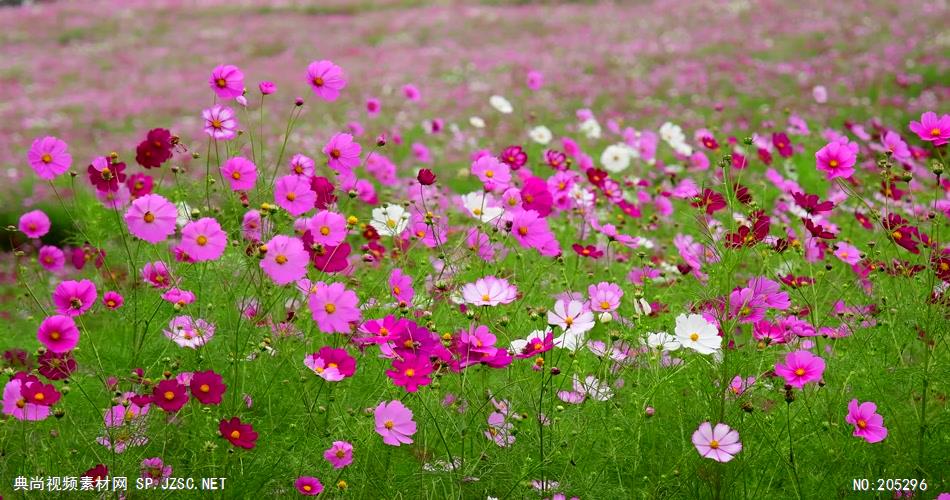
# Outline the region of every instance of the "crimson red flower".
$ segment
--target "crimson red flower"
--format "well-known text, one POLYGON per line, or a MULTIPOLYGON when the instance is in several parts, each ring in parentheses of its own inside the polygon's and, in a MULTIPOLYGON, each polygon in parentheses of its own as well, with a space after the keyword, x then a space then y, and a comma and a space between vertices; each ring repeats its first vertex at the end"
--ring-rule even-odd
POLYGON ((101 480, 106 480, 109 476, 109 471, 107 467, 103 464, 97 464, 96 466, 90 469, 83 473, 80 477, 87 477, 92 478, 93 482, 101 480))
POLYGON ((222 437, 228 440, 232 445, 247 449, 253 449, 259 436, 253 429, 252 424, 243 424, 238 417, 233 417, 229 420, 222 419, 219 423, 219 431, 222 437))
POLYGON ((855 211, 854 215, 856 219, 864 228, 870 230, 874 229, 874 225, 870 218, 860 212, 855 211))
POLYGON ((223 382, 221 375, 209 370, 194 373, 190 382, 190 389, 193 397, 203 404, 220 404, 222 396, 226 390, 226 386, 223 382))
POLYGON ((803 218, 802 220, 806 228, 811 234, 814 238, 830 239, 835 239, 835 234, 827 230, 821 225, 815 224, 812 220, 807 218, 803 218))
POLYGON ((726 246, 733 248, 737 248, 745 246, 753 246, 764 239, 768 234, 770 226, 770 219, 762 210, 752 213, 752 223, 751 227, 744 225, 739 227, 738 232, 728 234, 726 238, 726 246))
POLYGON ((157 128, 149 131, 145 140, 140 143, 136 149, 136 162, 146 168, 158 168, 166 161, 172 157, 172 150, 174 146, 173 137, 167 129, 161 128, 157 128))
POLYGON ((770 152, 763 148, 758 148, 757 152, 759 159, 766 165, 771 165, 773 158, 770 152))
POLYGON ((793 151, 791 143, 787 135, 783 131, 778 133, 773 133, 772 138, 773 145, 775 146, 779 153, 784 158, 792 157, 793 151))
POLYGON ((623 211, 623 213, 632 218, 637 218, 641 217, 641 211, 638 205, 632 203, 622 198, 616 205, 623 211))
POLYGON ((429 169, 424 168, 419 171, 417 175, 417 179, 419 183, 426 186, 434 184, 436 181, 436 175, 429 169))
POLYGON ((315 208, 322 210, 327 208, 327 206, 337 201, 337 197, 334 193, 334 186, 327 178, 320 176, 316 176, 311 179, 311 190, 316 193, 315 208))
POLYGON ((609 177, 607 172, 603 170, 594 168, 588 168, 586 174, 588 179, 594 186, 601 187, 605 181, 609 177))
POLYGON ((77 364, 71 353, 72 352, 56 353, 50 351, 46 351, 38 357, 39 368, 38 369, 39 373, 50 380, 59 380, 67 378, 77 369, 77 364))
POLYGON ((747 187, 739 183, 735 183, 733 191, 734 195, 737 201, 746 205, 752 202, 753 199, 747 187))
POLYGON ((810 285, 814 284, 814 280, 812 278, 805 276, 801 276, 797 277, 792 274, 780 276, 780 281, 784 284, 792 288, 799 288, 810 285))
POLYGON ((708 135, 703 137, 701 142, 707 149, 715 151, 719 149, 719 144, 712 136, 708 136, 708 135))
POLYGON ((303 243, 306 250, 310 256, 310 259, 315 268, 326 273, 331 273, 344 270, 349 265, 348 258, 351 252, 351 248, 349 244, 344 242, 337 246, 326 246, 315 243, 312 233, 308 230, 304 234, 302 238, 303 243))
POLYGON ((527 163, 527 155, 520 145, 512 145, 505 149, 500 156, 500 160, 509 166, 511 170, 518 170, 527 163))
POLYGON ((690 204, 694 207, 704 207, 707 214, 711 215, 717 211, 724 209, 727 206, 725 198, 719 193, 706 187, 699 198, 690 204))
POLYGON ((950 256, 944 253, 944 256, 934 256, 932 263, 933 270, 938 278, 946 282, 950 282, 950 256))
POLYGON ((568 164, 567 157, 564 153, 556 150, 548 150, 544 152, 545 162, 553 169, 561 171, 567 170, 569 166, 568 164))
POLYGON ((152 402, 167 412, 175 412, 181 409, 189 399, 184 385, 180 384, 176 379, 169 379, 160 381, 153 389, 152 398, 152 402))
POLYGON ((819 196, 805 193, 795 192, 793 194, 793 198, 796 204, 810 214, 816 214, 830 211, 834 208, 834 204, 830 201, 821 201, 819 196))
POLYGON ((536 177, 530 177, 525 182, 520 194, 522 199, 522 208, 525 210, 535 210, 541 217, 545 217, 551 213, 553 205, 553 197, 547 187, 546 180, 536 177))
POLYGON ((596 259, 602 257, 604 254, 604 252, 599 250, 596 246, 592 245, 583 246, 576 243, 572 245, 572 249, 579 255, 585 257, 596 259))
POLYGON ((97 157, 87 168, 88 177, 92 185, 99 191, 112 192, 118 191, 119 184, 125 182, 127 177, 124 171, 127 165, 122 162, 115 162, 105 157, 97 157))
POLYGON ((21 390, 22 397, 29 403, 45 406, 52 406, 60 399, 61 395, 52 384, 44 384, 37 379, 23 383, 21 390))

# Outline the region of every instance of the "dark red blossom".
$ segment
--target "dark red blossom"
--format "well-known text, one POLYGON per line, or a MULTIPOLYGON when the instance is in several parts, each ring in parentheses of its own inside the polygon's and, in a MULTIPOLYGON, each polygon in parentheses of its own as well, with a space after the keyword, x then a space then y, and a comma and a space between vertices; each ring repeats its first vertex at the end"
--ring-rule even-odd
POLYGON ((338 272, 344 270, 349 265, 348 258, 351 252, 351 248, 349 244, 344 242, 337 246, 327 246, 315 243, 311 231, 306 231, 302 238, 303 243, 306 250, 310 256, 310 260, 316 269, 328 273, 338 272))
POLYGON ((773 133, 772 138, 772 143, 783 158, 788 158, 792 156, 793 152, 791 142, 786 133, 782 132, 773 133))
POLYGON ((803 218, 802 220, 806 228, 811 234, 814 238, 830 239, 835 239, 835 234, 831 232, 826 229, 821 225, 815 224, 812 220, 807 218, 803 218))
POLYGON ((216 405, 221 403, 221 399, 226 390, 226 386, 223 382, 222 376, 210 370, 195 372, 193 375, 189 385, 193 397, 203 404, 212 404, 216 405))
POLYGON ((132 197, 136 198, 152 193, 154 182, 152 176, 142 173, 136 173, 128 177, 126 184, 132 197))
POLYGON ((50 351, 46 351, 38 357, 39 368, 38 369, 39 373, 50 380, 61 380, 69 377, 77 368, 77 363, 70 352, 60 353, 54 353, 50 351))
POLYGON ((792 274, 781 276, 779 278, 782 283, 792 288, 799 288, 810 285, 814 284, 814 280, 807 276, 796 276, 792 274))
POLYGON ((579 255, 585 257, 596 259, 602 257, 604 254, 604 252, 598 249, 596 246, 592 245, 583 246, 576 243, 572 245, 572 249, 579 255))
POLYGON ((258 437, 258 433, 254 431, 251 424, 245 424, 237 417, 233 417, 229 420, 220 419, 219 426, 219 431, 222 437, 228 440, 232 445, 247 449, 254 449, 258 437))
POLYGON ((834 208, 834 204, 830 201, 821 201, 819 196, 805 193, 795 192, 793 194, 793 198, 796 204, 807 212, 812 215, 830 211, 834 208))
POLYGON ((607 172, 603 170, 594 168, 588 168, 586 172, 587 177, 590 183, 597 187, 601 187, 605 181, 609 177, 607 172))
POLYGON ((569 165, 567 160, 567 156, 562 152, 553 149, 545 150, 544 157, 547 165, 556 170, 562 171, 567 170, 569 165))
POLYGON ((709 188, 705 188, 702 193, 703 194, 690 204, 694 207, 703 208, 707 214, 711 215, 717 211, 724 209, 727 206, 725 198, 719 193, 709 188))
POLYGON ((708 135, 703 137, 701 141, 704 146, 708 149, 714 151, 719 149, 719 144, 714 137, 708 135))
POLYGON ((522 201, 522 208, 526 210, 533 210, 537 212, 539 216, 546 217, 551 213, 553 205, 553 197, 547 187, 547 182, 543 179, 536 177, 530 177, 525 182, 520 194, 522 201))
POLYGON ((429 169, 423 168, 418 172, 417 177, 417 181, 422 185, 428 186, 434 184, 436 181, 436 175, 429 169))
POLYGON ((119 184, 125 182, 127 177, 125 173, 126 164, 122 162, 114 162, 109 159, 100 159, 87 167, 87 171, 88 177, 91 183, 98 191, 111 192, 118 191, 119 184))
POLYGON ((759 159, 766 165, 771 165, 773 159, 772 155, 768 150, 763 148, 758 148, 757 152, 759 159))
POLYGON ((327 208, 327 206, 337 201, 337 197, 334 193, 334 186, 327 178, 320 176, 316 176, 311 179, 311 188, 316 194, 315 208, 322 210, 327 208))
POLYGON ((97 464, 96 466, 84 472, 80 477, 89 477, 95 482, 102 480, 106 480, 109 476, 109 471, 107 467, 103 464, 97 464))
POLYGON ((162 128, 157 128, 149 131, 145 140, 140 143, 136 149, 136 161, 142 166, 146 168, 158 168, 166 161, 172 157, 172 152, 174 144, 173 137, 169 130, 162 128))
POLYGON ((500 160, 511 168, 511 170, 518 170, 527 163, 527 155, 520 145, 512 145, 505 149, 500 156, 500 160))
POLYGON ((176 412, 182 408, 188 401, 188 397, 185 386, 174 379, 161 380, 153 389, 152 396, 152 402, 167 412, 176 412))
POLYGON ((770 218, 762 211, 757 211, 752 214, 751 226, 744 225, 740 226, 736 233, 731 233, 726 236, 726 245, 731 248, 739 248, 745 246, 753 246, 764 239, 768 234, 770 226, 770 218))
POLYGON ((37 378, 23 383, 21 390, 22 397, 29 403, 45 406, 52 406, 61 399, 61 395, 53 385, 40 382, 37 378))

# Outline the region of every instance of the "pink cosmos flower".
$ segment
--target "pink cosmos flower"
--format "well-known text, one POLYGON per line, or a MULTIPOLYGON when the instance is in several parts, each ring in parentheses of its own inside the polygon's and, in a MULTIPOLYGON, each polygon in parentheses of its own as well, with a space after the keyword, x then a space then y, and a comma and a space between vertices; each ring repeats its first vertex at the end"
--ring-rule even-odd
POLYGON ((162 294, 162 299, 175 305, 176 306, 176 310, 192 303, 195 301, 196 297, 194 293, 190 291, 177 288, 172 288, 162 294))
POLYGON ((276 83, 269 81, 261 81, 259 84, 259 90, 262 95, 269 95, 274 93, 277 89, 276 83))
POLYGON ((77 282, 72 280, 64 281, 57 286, 52 295, 52 299, 56 307, 56 312, 69 316, 78 316, 84 313, 95 303, 97 296, 97 291, 94 283, 86 279, 77 282))
POLYGON ((149 485, 156 487, 171 476, 173 469, 170 465, 166 465, 160 457, 144 459, 140 465, 140 477, 144 479, 150 479, 149 485))
POLYGON ((64 173, 70 168, 72 160, 71 156, 67 151, 68 147, 66 143, 56 137, 49 136, 35 139, 27 155, 30 166, 39 177, 45 180, 52 180, 64 173))
POLYGON ((353 459, 352 455, 353 451, 353 445, 344 441, 334 441, 331 447, 324 452, 324 458, 329 462, 330 462, 334 469, 341 469, 352 463, 353 459))
POLYGON ((379 114, 381 109, 380 99, 376 98, 368 98, 366 102, 366 108, 367 114, 371 116, 375 116, 379 114))
POLYGON ((378 434, 383 437, 383 442, 388 445, 395 446, 414 443, 410 436, 415 435, 417 428, 416 423, 412 420, 413 415, 412 411, 407 408, 398 400, 394 400, 387 403, 382 401, 374 410, 375 425, 375 429, 378 434))
POLYGON ((307 72, 307 80, 316 95, 326 101, 333 101, 337 99, 341 91, 347 84, 343 71, 340 67, 328 60, 313 61, 308 65, 307 72))
POLYGON ((353 136, 345 133, 337 133, 329 140, 322 150, 326 157, 330 168, 341 173, 348 173, 360 165, 361 146, 353 140, 353 136))
POLYGON ((938 118, 935 112, 929 111, 921 115, 920 121, 911 121, 909 127, 922 141, 932 142, 934 146, 940 146, 947 143, 950 138, 950 114, 946 114, 942 115, 938 118))
POLYGON ((514 301, 517 297, 517 288, 509 283, 507 279, 499 278, 492 276, 486 276, 477 280, 473 283, 464 284, 461 291, 463 300, 468 304, 484 306, 496 306, 500 304, 508 304, 514 301))
POLYGON ((429 362, 428 355, 418 355, 407 353, 402 355, 402 359, 396 357, 392 363, 392 370, 388 370, 384 373, 393 381, 394 385, 404 387, 409 392, 416 392, 419 386, 429 385, 432 381, 429 376, 433 370, 433 365, 429 362))
POLYGON ((255 164, 249 160, 243 157, 235 157, 226 161, 220 168, 221 175, 227 180, 231 187, 232 191, 248 191, 253 189, 258 176, 257 168, 255 164))
POLYGON ((160 261, 145 263, 141 272, 141 276, 145 282, 156 288, 166 288, 170 287, 174 284, 167 266, 164 262, 160 261))
POLYGON ((484 433, 487 438, 493 440, 498 447, 508 447, 512 445, 516 439, 513 433, 514 425, 508 421, 506 414, 501 412, 495 411, 490 414, 487 420, 488 428, 484 433))
POLYGON ((337 246, 345 240, 347 233, 347 225, 346 218, 339 213, 325 210, 321 210, 309 220, 308 227, 315 243, 327 246, 337 246))
POLYGON ((883 424, 883 418, 880 414, 876 413, 876 404, 872 402, 859 403, 858 399, 853 399, 848 406, 848 414, 845 419, 847 423, 854 425, 854 431, 853 436, 864 438, 869 443, 874 443, 879 442, 885 439, 888 433, 887 429, 883 424))
POLYGON ((510 169, 507 164, 501 162, 496 158, 492 156, 483 156, 471 164, 471 172, 482 181, 486 189, 490 191, 502 191, 508 187, 511 181, 511 176, 510 169))
POLYGON ((352 376, 355 372, 356 366, 356 360, 345 350, 323 346, 318 353, 311 354, 305 357, 304 364, 317 375, 327 381, 332 382, 336 382, 352 376))
POLYGON ((535 91, 539 90, 543 86, 544 80, 543 74, 539 71, 533 71, 528 72, 526 80, 526 84, 530 90, 535 91))
POLYGON ((511 351, 517 358, 522 359, 531 358, 550 350, 553 348, 553 332, 541 330, 535 330, 524 339, 516 339, 511 342, 511 351))
POLYGON ((855 247, 847 243, 839 242, 837 248, 834 252, 835 256, 842 261, 852 266, 861 261, 861 252, 855 247))
POLYGON ((511 234, 518 242, 523 247, 536 249, 543 255, 548 256, 552 256, 560 254, 560 248, 559 244, 550 230, 547 221, 539 216, 538 212, 531 210, 527 210, 516 213, 513 218, 512 225, 511 234))
POLYGON ((42 210, 33 210, 22 215, 19 220, 18 226, 19 230, 25 234, 30 238, 40 238, 49 232, 51 225, 50 219, 42 210))
POLYGON ((281 235, 277 235, 264 245, 268 250, 260 263, 261 267, 276 284, 283 285, 296 281, 306 276, 309 258, 300 239, 281 235))
POLYGON ((202 111, 202 116, 205 121, 204 132, 215 139, 222 140, 229 140, 235 138, 238 124, 234 111, 230 107, 219 105, 215 105, 202 111))
POLYGON ((7 415, 12 416, 18 420, 35 421, 45 420, 49 415, 50 411, 50 405, 39 404, 24 395, 27 386, 36 384, 43 385, 36 377, 23 372, 19 372, 4 386, 3 393, 3 413, 7 415))
POLYGON ((250 210, 245 213, 242 219, 242 237, 246 240, 253 242, 260 242, 262 235, 262 231, 263 221, 260 212, 256 210, 250 210))
POLYGON ((55 246, 45 245, 39 249, 37 258, 41 266, 48 271, 53 272, 63 269, 65 265, 65 254, 62 250, 55 246))
POLYGON ((123 296, 118 293, 114 291, 108 291, 103 294, 102 302, 104 306, 108 309, 113 310, 120 308, 124 304, 124 300, 123 296))
POLYGON ((692 437, 692 442, 701 456, 707 458, 720 462, 727 462, 733 459, 735 455, 741 451, 742 446, 738 432, 725 424, 721 423, 716 424, 715 428, 708 422, 703 422, 694 433, 692 437))
POLYGON ((244 74, 240 69, 232 65, 219 65, 213 69, 208 83, 217 96, 223 99, 235 98, 241 96, 244 91, 244 74))
POLYGON ((56 353, 64 353, 70 351, 78 344, 79 338, 79 331, 76 326, 74 321, 71 317, 63 315, 54 315, 44 319, 39 326, 37 333, 37 339, 50 351, 56 353))
POLYGON ((390 275, 389 284, 390 290, 394 298, 401 303, 406 304, 411 304, 414 297, 414 290, 412 284, 412 277, 403 273, 400 268, 394 268, 390 275))
POLYGON ((850 177, 854 172, 854 166, 857 160, 858 144, 851 142, 845 137, 842 137, 829 143, 815 153, 818 170, 825 171, 829 180, 839 177, 844 178, 850 177))
POLYGON ((295 175, 301 175, 309 178, 314 175, 315 164, 314 160, 307 156, 298 153, 293 155, 290 161, 291 172, 295 175))
POLYGON ((155 194, 150 194, 138 198, 132 202, 124 217, 131 234, 150 243, 154 244, 162 241, 175 232, 176 226, 177 210, 175 206, 162 196, 155 194))
POLYGON ((215 331, 215 326, 202 319, 195 320, 189 316, 177 316, 170 321, 169 325, 169 329, 164 330, 165 336, 173 341, 181 347, 195 349, 204 345, 214 337, 215 331))
POLYGON ((404 96, 407 100, 415 102, 421 100, 421 93, 415 85, 411 84, 407 84, 402 87, 402 91, 404 96))
POLYGON ((611 312, 616 310, 620 305, 624 293, 618 285, 607 282, 601 282, 596 285, 590 285, 588 288, 588 294, 590 298, 590 306, 593 311, 600 312, 611 312))
POLYGON ((302 476, 295 479, 294 486, 300 494, 307 496, 316 496, 323 492, 324 487, 317 477, 307 476, 302 476))
POLYGON ((777 363, 775 366, 775 373, 784 378, 787 384, 797 388, 803 388, 804 385, 810 382, 816 382, 821 379, 825 368, 825 362, 821 357, 817 356, 806 350, 800 350, 787 354, 783 363, 777 363))
POLYGON ((299 216, 314 208, 316 200, 316 194, 311 190, 309 181, 302 177, 294 175, 289 175, 278 178, 275 184, 274 193, 275 203, 286 210, 292 215, 299 216))
POLYGON ((184 226, 182 230, 182 238, 181 247, 195 262, 212 261, 217 260, 223 253, 227 245, 227 237, 220 225, 214 218, 205 217, 184 226))
POLYGON ((342 283, 333 283, 329 285, 321 281, 314 284, 315 290, 309 297, 309 305, 314 320, 322 332, 329 333, 350 333, 350 322, 358 322, 361 318, 361 312, 358 306, 359 300, 355 292, 346 289, 342 283))

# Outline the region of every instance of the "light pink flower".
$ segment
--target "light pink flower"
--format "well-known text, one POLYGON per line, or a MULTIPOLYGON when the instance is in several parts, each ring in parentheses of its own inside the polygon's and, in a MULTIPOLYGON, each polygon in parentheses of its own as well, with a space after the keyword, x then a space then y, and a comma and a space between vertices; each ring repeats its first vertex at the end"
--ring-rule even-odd
POLYGON ((243 94, 244 88, 244 74, 240 69, 233 65, 221 65, 214 68, 209 80, 209 85, 220 98, 226 99, 239 97, 243 94))
POLYGON ((258 175, 256 164, 243 157, 235 157, 228 160, 220 167, 221 175, 229 184, 233 191, 248 191, 254 188, 258 175))
POLYGON ((341 91, 347 84, 343 71, 340 67, 328 60, 312 61, 307 68, 307 80, 316 95, 322 99, 328 101, 333 101, 337 99, 341 91))
POLYGON ((417 429, 416 423, 412 419, 413 415, 412 411, 407 408, 398 400, 394 400, 387 403, 382 401, 376 408, 374 412, 375 424, 375 429, 378 434, 383 437, 383 442, 388 445, 395 446, 414 443, 411 436, 415 434, 417 429))
POLYGON ((281 235, 277 235, 264 245, 267 249, 264 259, 260 262, 260 266, 277 285, 285 285, 300 279, 306 276, 309 257, 300 239, 281 235))
POLYGON ((741 451, 742 446, 738 432, 725 424, 721 423, 716 424, 715 428, 708 422, 703 422, 694 433, 692 437, 692 442, 702 457, 711 459, 720 462, 727 462, 733 459, 735 455, 741 451))
POLYGON ((600 312, 611 312, 616 310, 620 305, 624 292, 618 285, 607 282, 601 282, 596 285, 590 285, 588 288, 588 293, 590 300, 590 306, 593 311, 600 312))
POLYGON ((359 300, 355 292, 346 289, 342 283, 333 283, 329 285, 321 281, 314 284, 314 291, 309 297, 309 304, 314 320, 322 332, 329 333, 347 333, 351 332, 350 323, 359 321, 361 317, 361 312, 358 306, 359 300))
POLYGON ((220 225, 214 218, 205 217, 187 224, 182 228, 182 241, 180 247, 185 252, 196 262, 211 261, 217 260, 223 253, 227 245, 227 237, 220 225))
POLYGON ((342 215, 338 213, 326 210, 321 210, 309 220, 307 226, 311 233, 314 243, 336 247, 346 239, 347 231, 347 225, 346 218, 342 215))
POLYGON ((27 155, 30 166, 39 177, 45 180, 52 180, 66 172, 70 168, 72 160, 71 156, 67 151, 68 147, 66 143, 56 137, 49 136, 35 139, 27 155))
POLYGON ((215 139, 222 140, 229 140, 235 138, 238 124, 234 111, 230 107, 219 105, 215 105, 202 111, 202 116, 205 121, 204 132, 215 139))
POLYGON ((162 196, 155 194, 149 194, 136 199, 131 204, 124 217, 131 234, 141 239, 154 244, 162 241, 175 232, 176 226, 177 210, 175 206, 162 196))
POLYGON ((49 232, 51 225, 50 219, 42 210, 33 210, 22 215, 19 220, 18 226, 19 230, 31 238, 40 238, 49 232))
POLYGON ((509 283, 507 279, 499 278, 492 276, 486 276, 477 280, 473 283, 468 283, 462 286, 462 296, 464 301, 469 304, 484 306, 496 306, 500 304, 508 304, 514 301, 517 297, 517 288, 509 283))

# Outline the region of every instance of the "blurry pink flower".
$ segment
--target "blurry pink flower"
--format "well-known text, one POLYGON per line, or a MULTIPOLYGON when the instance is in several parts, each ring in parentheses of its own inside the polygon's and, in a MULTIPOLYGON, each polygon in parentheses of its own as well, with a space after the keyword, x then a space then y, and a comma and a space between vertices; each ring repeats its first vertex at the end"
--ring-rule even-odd
POLYGON ((711 459, 720 462, 727 462, 733 459, 735 455, 741 451, 742 446, 738 432, 725 424, 721 423, 716 424, 715 428, 708 422, 703 422, 694 433, 692 437, 692 442, 702 457, 711 459))
POLYGON ((327 246, 337 246, 346 239, 347 231, 347 225, 346 218, 339 213, 325 210, 321 210, 309 220, 308 227, 315 243, 327 246))
POLYGON ((262 95, 269 95, 274 93, 277 89, 276 84, 270 81, 263 81, 259 83, 259 90, 262 95))
POLYGON ((315 290, 309 297, 309 305, 313 318, 320 330, 326 333, 347 333, 351 332, 350 323, 359 321, 361 317, 361 312, 358 306, 359 300, 355 292, 346 289, 342 283, 333 283, 329 285, 321 281, 315 284, 315 290))
POLYGON ((253 162, 243 157, 235 157, 226 161, 220 168, 221 175, 227 180, 230 186, 233 191, 248 191, 253 189, 258 176, 257 167, 253 162))
POLYGON ((845 419, 847 423, 854 425, 854 436, 863 438, 869 443, 874 443, 879 442, 885 439, 888 433, 887 428, 883 426, 883 418, 880 414, 876 413, 876 405, 872 402, 859 403, 858 399, 853 399, 848 406, 848 414, 845 419))
POLYGON ((481 306, 496 306, 500 304, 508 304, 514 301, 517 297, 517 288, 509 283, 507 279, 499 278, 492 276, 486 276, 477 280, 473 283, 468 283, 463 286, 461 291, 463 300, 469 304, 481 306))
POLYGON ((56 307, 56 312, 69 316, 78 316, 84 313, 95 303, 97 296, 97 291, 94 283, 86 279, 79 281, 68 280, 62 282, 57 286, 52 295, 52 299, 56 307))
POLYGON ((181 248, 196 262, 210 261, 217 260, 223 253, 227 245, 227 236, 215 218, 206 217, 189 223, 182 228, 182 235, 181 248))
POLYGON ((515 442, 516 438, 513 432, 514 426, 512 423, 508 422, 505 414, 497 411, 490 414, 487 420, 488 428, 484 433, 485 437, 494 441, 497 446, 502 447, 509 447, 515 442))
POLYGON ((423 143, 419 142, 414 142, 411 146, 411 151, 416 161, 427 164, 432 162, 432 157, 430 152, 428 148, 423 143))
POLYGON ((44 319, 41 323, 38 329, 37 336, 38 340, 50 351, 56 353, 63 353, 72 350, 78 343, 80 334, 73 319, 68 316, 58 315, 54 315, 44 319))
POLYGON ((529 89, 534 91, 539 90, 543 86, 544 80, 543 74, 539 71, 529 71, 527 75, 526 82, 529 89))
POLYGON ((846 178, 850 177, 854 172, 854 166, 857 159, 858 145, 849 141, 844 136, 840 139, 830 142, 815 153, 818 170, 826 172, 829 180, 839 177, 846 178))
POLYGON ((160 457, 144 459, 140 465, 140 477, 144 479, 150 479, 149 486, 158 486, 171 476, 173 470, 170 465, 166 465, 160 457))
POLYGON ((366 108, 368 115, 372 116, 376 116, 380 113, 381 107, 380 100, 376 98, 369 98, 366 102, 366 108))
POLYGON ((387 403, 382 401, 374 410, 375 429, 378 434, 383 437, 383 442, 388 445, 395 446, 414 443, 410 436, 415 435, 417 428, 416 424, 412 419, 413 413, 398 400, 394 400, 387 403))
POLYGON ((921 115, 920 121, 911 121, 909 127, 922 141, 932 142, 934 146, 940 146, 947 143, 950 138, 950 114, 946 114, 942 115, 938 118, 935 112, 929 111, 921 115))
POLYGON ((316 194, 311 190, 309 181, 302 177, 294 175, 282 176, 275 182, 274 193, 274 199, 276 204, 289 212, 292 216, 299 216, 309 211, 314 208, 316 200, 316 194))
POLYGON ((861 251, 849 243, 839 242, 837 248, 834 252, 835 256, 842 261, 852 266, 861 261, 861 251))
POLYGON ((813 97, 817 103, 822 104, 827 102, 828 96, 826 88, 821 85, 813 87, 812 92, 813 97))
POLYGON ((162 299, 178 307, 176 309, 183 307, 192 303, 197 299, 194 293, 190 291, 177 288, 171 288, 161 295, 162 299))
POLYGON ((41 266, 48 271, 60 271, 65 265, 65 254, 61 249, 55 246, 45 245, 39 249, 37 258, 41 266))
POLYGON ((204 129, 205 133, 215 139, 224 140, 229 140, 235 138, 238 125, 235 115, 232 109, 228 107, 219 105, 215 105, 210 108, 203 110, 202 115, 205 121, 205 125, 204 129))
POLYGON ((103 294, 102 302, 104 306, 108 309, 113 310, 120 308, 124 303, 124 297, 117 292, 113 291, 108 291, 103 294))
POLYGON ((28 161, 37 176, 45 180, 52 180, 64 173, 70 168, 72 160, 71 156, 67 151, 68 147, 66 143, 56 137, 49 136, 35 139, 28 153, 28 161))
POLYGON ((232 65, 219 65, 213 69, 209 81, 210 86, 217 96, 223 99, 235 98, 241 96, 244 90, 244 74, 240 69, 232 65))
POLYGON ((775 364, 775 373, 784 378, 787 384, 797 388, 802 388, 807 383, 820 381, 825 368, 825 361, 820 357, 813 355, 811 352, 804 350, 787 353, 784 362, 775 364))
POLYGON ((402 87, 402 91, 404 96, 407 100, 415 102, 421 100, 421 94, 419 90, 415 85, 411 84, 407 84, 402 87))
POLYGON ((341 68, 328 60, 313 61, 308 65, 307 72, 307 79, 315 94, 322 99, 328 101, 335 101, 339 95, 341 90, 346 86, 346 82, 344 74, 341 68))
POLYGON ((394 268, 389 277, 389 286, 393 297, 402 304, 411 304, 414 297, 414 290, 412 284, 412 277, 406 274, 399 268, 394 268))
POLYGON ((322 152, 326 155, 329 167, 334 170, 341 173, 347 173, 359 166, 360 162, 361 146, 353 140, 353 136, 345 133, 336 133, 323 148, 322 152))
POLYGON ((284 285, 293 282, 306 276, 309 258, 300 239, 281 235, 277 235, 265 244, 267 251, 260 263, 261 267, 270 278, 278 285, 284 285))
POLYGON ((518 242, 522 247, 533 248, 539 251, 542 255, 553 256, 560 253, 560 247, 550 230, 547 221, 539 216, 538 212, 531 210, 517 212, 513 218, 511 234, 518 242))
POLYGON ((189 316, 177 316, 170 321, 169 325, 169 329, 164 330, 165 336, 173 341, 181 347, 195 349, 204 345, 214 337, 215 331, 215 326, 202 319, 195 320, 189 316))
POLYGON ((881 142, 885 151, 889 151, 896 159, 902 161, 911 159, 911 153, 906 143, 902 139, 898 133, 893 131, 887 131, 882 138, 881 142))
POLYGON ((150 194, 138 198, 132 202, 124 217, 131 234, 141 239, 154 244, 162 241, 175 232, 176 226, 177 210, 175 206, 162 196, 154 194, 150 194))
POLYGON ((334 441, 331 447, 324 452, 324 458, 331 463, 334 469, 341 469, 352 463, 353 459, 352 455, 353 451, 353 445, 344 441, 334 441))
POLYGON ((590 300, 590 306, 593 311, 600 312, 611 312, 616 310, 620 305, 624 293, 618 285, 607 282, 601 282, 596 285, 590 285, 588 288, 588 293, 590 300))
POLYGON ((247 240, 254 242, 258 242, 261 240, 262 230, 262 219, 259 211, 255 210, 250 210, 245 213, 242 219, 242 237, 247 240))
POLYGON ((47 215, 42 210, 33 210, 22 215, 19 220, 18 225, 19 230, 25 234, 30 238, 40 238, 48 233, 51 227, 51 222, 47 215))

